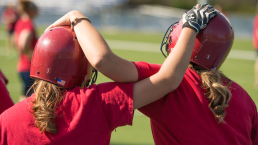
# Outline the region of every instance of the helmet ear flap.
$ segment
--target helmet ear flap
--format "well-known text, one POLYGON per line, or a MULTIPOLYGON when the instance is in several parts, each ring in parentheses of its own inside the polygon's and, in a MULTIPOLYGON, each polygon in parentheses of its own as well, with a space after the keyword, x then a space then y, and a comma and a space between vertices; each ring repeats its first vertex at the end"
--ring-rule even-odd
POLYGON ((89 87, 90 82, 92 77, 93 72, 93 68, 91 64, 89 64, 88 67, 88 72, 84 81, 81 85, 81 89, 85 87, 85 86, 88 87, 89 87))
MULTIPOLYGON (((169 45, 170 47, 173 40, 173 37, 171 36, 170 35, 167 43, 166 46, 167 57, 169 54, 171 50, 172 52, 172 48, 170 51, 170 49, 169 45)), ((171 32, 172 32, 172 31, 171 30, 171 32)))
POLYGON ((167 42, 166 47, 167 57, 169 54, 169 44, 167 42))
POLYGON ((88 72, 84 81, 81 85, 81 89, 85 87, 88 87, 96 82, 97 78, 98 72, 97 70, 93 68, 91 64, 89 64, 88 67, 88 72))
POLYGON ((165 57, 167 57, 169 53, 169 44, 172 43, 172 36, 170 36, 170 35, 175 27, 180 23, 178 22, 176 22, 172 24, 167 30, 163 38, 160 48, 160 50, 165 57), (163 51, 163 47, 165 44, 165 50, 167 53, 167 55, 165 55, 165 53, 163 51))

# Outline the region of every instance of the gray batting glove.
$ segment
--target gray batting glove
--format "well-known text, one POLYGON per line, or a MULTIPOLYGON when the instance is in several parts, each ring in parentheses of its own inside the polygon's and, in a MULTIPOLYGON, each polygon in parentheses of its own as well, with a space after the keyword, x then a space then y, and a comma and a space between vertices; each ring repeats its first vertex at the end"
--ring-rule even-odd
POLYGON ((211 19, 212 18, 217 15, 218 11, 212 6, 208 4, 204 4, 202 5, 198 4, 195 6, 190 10, 186 13, 183 14, 182 18, 183 28, 185 27, 189 27, 195 29, 197 33, 198 34, 200 30, 204 29, 207 25, 207 24, 211 19))

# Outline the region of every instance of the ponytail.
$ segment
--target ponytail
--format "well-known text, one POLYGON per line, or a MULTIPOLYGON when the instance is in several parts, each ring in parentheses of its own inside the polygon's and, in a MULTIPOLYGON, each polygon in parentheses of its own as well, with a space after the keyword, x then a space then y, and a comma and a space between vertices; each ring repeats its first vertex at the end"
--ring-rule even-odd
POLYGON ((65 88, 59 86, 48 82, 43 80, 35 80, 35 81, 32 87, 35 93, 35 100, 32 101, 33 105, 32 108, 32 112, 30 112, 34 114, 35 121, 35 125, 41 132, 41 134, 45 131, 49 132, 54 134, 58 132, 58 129, 56 123, 54 122, 56 117, 56 108, 58 103, 63 99, 62 90, 65 90, 65 88))
POLYGON ((200 75, 202 82, 202 87, 204 90, 204 94, 209 102, 209 106, 212 111, 217 119, 220 121, 218 122, 223 122, 225 117, 226 113, 225 109, 228 107, 228 104, 231 98, 231 93, 229 89, 229 85, 230 86, 232 81, 228 78, 221 72, 218 70, 208 70, 201 67, 197 65, 190 63, 188 67, 195 71, 196 73, 200 75))

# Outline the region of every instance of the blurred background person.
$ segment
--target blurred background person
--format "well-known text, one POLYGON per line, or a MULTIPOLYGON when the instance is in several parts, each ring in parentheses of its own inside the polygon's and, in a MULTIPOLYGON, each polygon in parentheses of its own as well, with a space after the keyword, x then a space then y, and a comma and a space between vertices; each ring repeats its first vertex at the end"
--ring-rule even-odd
POLYGON ((14 36, 13 34, 16 22, 17 22, 19 16, 14 6, 15 5, 11 3, 7 5, 2 14, 1 20, 4 25, 5 29, 7 32, 8 33, 6 43, 7 52, 7 56, 10 56, 10 58, 14 58, 15 56, 14 40, 14 36))
MULTIPOLYGON (((17 70, 20 75, 21 78, 23 83, 23 94, 24 95, 20 96, 20 101, 26 98, 26 93, 27 93, 30 87, 33 83, 33 79, 29 78, 30 72, 31 59, 33 52, 33 50, 36 44, 38 38, 36 33, 35 28, 33 21, 38 15, 38 9, 36 5, 32 2, 27 0, 20 0, 18 6, 18 11, 20 15, 20 17, 15 27, 15 43, 19 53, 19 57, 17 66, 17 70)), ((30 96, 30 93, 28 93, 27 96, 30 96)))
POLYGON ((256 15, 254 19, 253 26, 253 44, 254 48, 256 51, 256 60, 254 68, 255 74, 255 81, 254 86, 257 90, 258 88, 258 2, 257 5, 256 15))
POLYGON ((5 77, 1 71, 1 68, 0 70, 0 95, 1 93, 0 100, 0 104, 1 102, 0 109, 0 114, 6 110, 7 109, 14 105, 13 101, 12 100, 6 87, 6 86, 8 82, 7 78, 5 77))

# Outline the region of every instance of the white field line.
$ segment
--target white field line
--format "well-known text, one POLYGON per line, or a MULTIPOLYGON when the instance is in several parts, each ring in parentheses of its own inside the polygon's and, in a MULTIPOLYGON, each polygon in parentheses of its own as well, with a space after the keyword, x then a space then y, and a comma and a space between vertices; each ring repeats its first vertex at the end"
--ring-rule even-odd
MULTIPOLYGON (((137 42, 131 41, 112 40, 106 40, 110 47, 112 49, 127 50, 136 51, 155 52, 160 53, 160 44, 156 43, 137 42)), ((251 60, 255 60, 255 51, 234 50, 233 50, 232 49, 228 56, 229 59, 234 59, 251 60)), ((6 40, 6 34, 4 31, 0 31, 0 40, 6 40)), ((6 55, 5 51, 7 50, 4 48, 0 48, 0 56, 2 56, 6 55)))
MULTIPOLYGON (((106 40, 109 45, 111 49, 129 50, 135 51, 139 51, 156 52, 161 53, 159 49, 160 49, 160 44, 154 43, 135 42, 131 41, 126 41, 110 40, 106 40)), ((255 51, 251 51, 237 50, 231 50, 231 51, 228 56, 229 59, 234 59, 251 60, 255 60, 255 51)))

